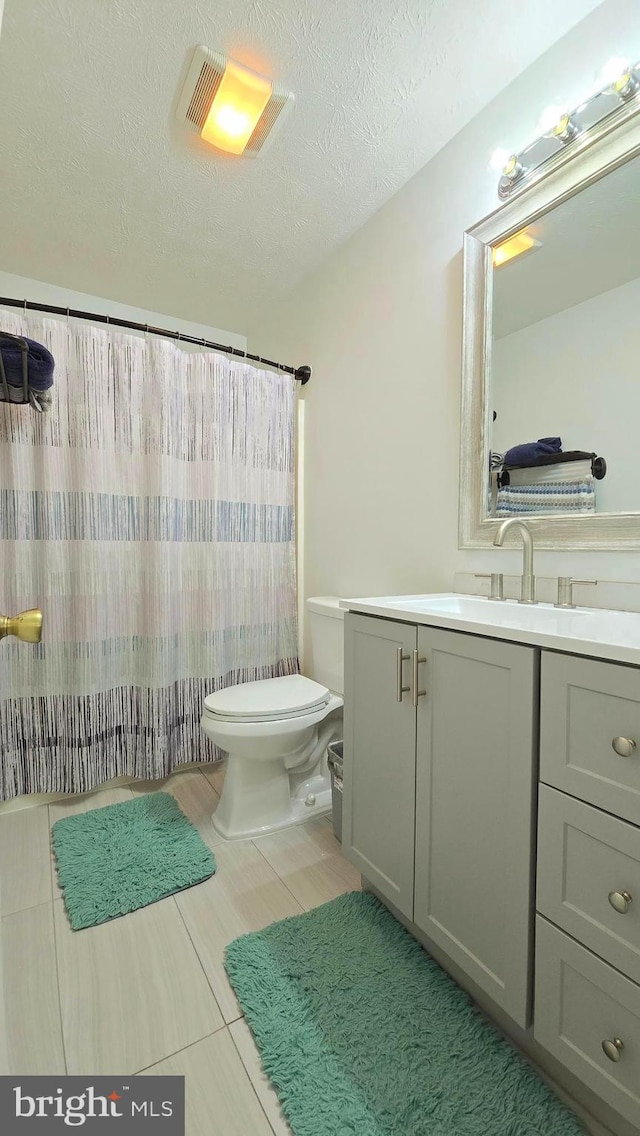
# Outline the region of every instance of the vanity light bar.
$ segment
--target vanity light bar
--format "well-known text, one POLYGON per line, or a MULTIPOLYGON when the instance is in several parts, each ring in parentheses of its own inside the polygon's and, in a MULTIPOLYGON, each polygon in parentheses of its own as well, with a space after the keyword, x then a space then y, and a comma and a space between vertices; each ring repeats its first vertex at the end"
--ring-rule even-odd
POLYGON ((554 123, 541 135, 520 152, 511 155, 502 170, 498 186, 498 195, 503 201, 522 188, 540 168, 572 144, 590 140, 594 128, 636 99, 640 90, 640 61, 632 66, 627 66, 615 78, 570 112, 562 112, 554 123))

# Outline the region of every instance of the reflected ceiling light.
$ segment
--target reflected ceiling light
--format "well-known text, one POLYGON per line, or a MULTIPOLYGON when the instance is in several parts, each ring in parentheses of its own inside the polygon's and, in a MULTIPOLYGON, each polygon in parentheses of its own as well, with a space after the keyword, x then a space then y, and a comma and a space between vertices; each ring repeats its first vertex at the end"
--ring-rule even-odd
POLYGON ((503 201, 541 176, 540 172, 546 165, 551 169, 560 164, 560 154, 575 143, 578 148, 595 140, 602 134, 602 124, 608 120, 625 121, 640 110, 640 62, 632 66, 621 56, 609 60, 603 69, 601 86, 572 110, 555 105, 545 108, 539 123, 539 136, 516 154, 512 154, 502 170, 498 186, 498 195, 503 201))
POLYGON ((255 156, 266 148, 267 139, 271 139, 276 125, 281 123, 285 112, 294 101, 292 93, 280 87, 267 77, 260 75, 239 63, 200 45, 195 50, 183 88, 178 101, 177 114, 180 121, 199 133, 202 140, 219 150, 238 156, 255 156))
POLYGON ((541 246, 541 242, 535 239, 527 230, 523 229, 493 248, 492 253, 493 266, 497 268, 541 246))

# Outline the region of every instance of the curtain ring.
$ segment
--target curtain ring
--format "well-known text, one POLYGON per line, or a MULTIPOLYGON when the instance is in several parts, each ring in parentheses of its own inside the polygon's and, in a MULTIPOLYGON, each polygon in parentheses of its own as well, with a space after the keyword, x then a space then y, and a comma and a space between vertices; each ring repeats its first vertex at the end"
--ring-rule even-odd
POLYGON ((27 302, 26 297, 23 302, 24 307, 23 308, 23 314, 26 318, 27 312, 27 302))

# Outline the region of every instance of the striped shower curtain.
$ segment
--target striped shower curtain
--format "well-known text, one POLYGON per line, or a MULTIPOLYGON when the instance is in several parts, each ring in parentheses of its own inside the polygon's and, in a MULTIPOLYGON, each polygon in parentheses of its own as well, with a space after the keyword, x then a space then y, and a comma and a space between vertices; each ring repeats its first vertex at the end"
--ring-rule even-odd
POLYGON ((40 791, 83 792, 113 777, 161 778, 182 763, 214 760, 214 752, 198 725, 205 694, 228 684, 295 672, 298 668, 295 587, 294 516, 294 441, 295 381, 210 352, 185 352, 168 340, 140 337, 63 321, 0 313, 0 328, 44 342, 56 359, 53 408, 46 414, 0 403, 0 612, 12 614, 25 607, 41 606, 44 616, 43 640, 39 647, 9 639, 0 642, 0 799, 40 791))

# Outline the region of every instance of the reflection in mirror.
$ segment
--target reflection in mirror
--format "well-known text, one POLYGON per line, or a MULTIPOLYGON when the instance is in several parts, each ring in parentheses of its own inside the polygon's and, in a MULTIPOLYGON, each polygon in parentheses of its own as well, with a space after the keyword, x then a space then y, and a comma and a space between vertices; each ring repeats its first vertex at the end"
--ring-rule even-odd
POLYGON ((489 404, 493 411, 487 516, 640 512, 640 158, 635 158, 555 207, 493 250, 493 333, 489 404))

